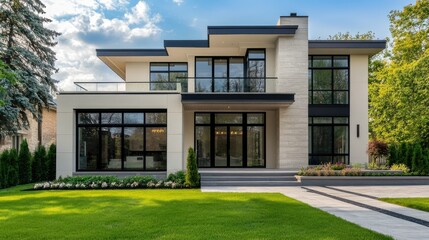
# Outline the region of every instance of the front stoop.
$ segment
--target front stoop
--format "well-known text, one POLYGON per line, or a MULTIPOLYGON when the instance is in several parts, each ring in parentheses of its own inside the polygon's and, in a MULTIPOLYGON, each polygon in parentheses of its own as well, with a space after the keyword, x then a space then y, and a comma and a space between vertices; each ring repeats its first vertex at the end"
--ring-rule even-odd
POLYGON ((221 170, 200 170, 201 182, 201 187, 216 186, 250 186, 248 187, 257 186, 300 186, 300 184, 293 175, 296 175, 297 171, 279 170, 269 170, 265 169, 261 170, 253 170, 245 169, 241 170, 231 169, 225 169, 221 170))

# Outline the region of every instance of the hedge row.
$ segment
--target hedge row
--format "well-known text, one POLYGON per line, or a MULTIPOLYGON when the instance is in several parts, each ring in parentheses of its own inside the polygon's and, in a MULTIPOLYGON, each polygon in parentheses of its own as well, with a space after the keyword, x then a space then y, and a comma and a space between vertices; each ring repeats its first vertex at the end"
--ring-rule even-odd
POLYGON ((0 155, 0 188, 5 188, 18 185, 19 184, 23 184, 42 181, 46 181, 55 179, 56 163, 56 148, 55 144, 52 144, 47 152, 44 146, 39 146, 32 155, 30 151, 27 142, 24 138, 20 146, 19 152, 14 149, 3 151, 0 155))
POLYGON ((421 144, 417 143, 401 143, 399 144, 393 144, 389 145, 389 153, 388 160, 390 165, 397 164, 405 164, 411 171, 411 172, 423 175, 429 175, 429 148, 425 147, 421 144))

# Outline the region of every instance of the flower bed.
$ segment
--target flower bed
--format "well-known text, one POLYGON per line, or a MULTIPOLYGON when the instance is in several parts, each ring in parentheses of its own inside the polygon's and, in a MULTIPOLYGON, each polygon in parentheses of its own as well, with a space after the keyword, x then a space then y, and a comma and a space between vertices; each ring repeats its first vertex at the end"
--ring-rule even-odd
POLYGON ((409 173, 399 168, 395 168, 394 170, 371 170, 363 169, 359 167, 353 167, 347 166, 343 164, 333 164, 328 163, 323 165, 315 166, 305 168, 301 168, 297 175, 300 176, 414 176, 417 174, 409 173))
POLYGON ((185 174, 181 171, 174 174, 170 174, 166 180, 159 180, 150 176, 134 176, 121 179, 114 176, 79 176, 63 178, 48 182, 36 183, 33 187, 34 190, 59 189, 127 189, 150 188, 154 188, 158 189, 162 188, 166 189, 189 188, 191 187, 185 184, 185 174))

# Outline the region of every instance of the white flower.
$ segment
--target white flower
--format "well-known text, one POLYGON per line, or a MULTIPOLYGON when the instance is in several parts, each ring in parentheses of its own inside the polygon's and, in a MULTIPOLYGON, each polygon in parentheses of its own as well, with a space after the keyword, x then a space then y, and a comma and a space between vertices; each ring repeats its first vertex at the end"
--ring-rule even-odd
POLYGON ((65 187, 69 189, 72 189, 73 187, 73 185, 69 183, 65 184, 65 187))
POLYGON ((172 181, 167 181, 169 182, 165 182, 164 185, 165 187, 170 188, 171 188, 171 187, 173 183, 172 181))
POLYGON ((155 187, 155 183, 151 181, 147 183, 147 187, 151 188, 155 187))
POLYGON ((105 182, 104 181, 101 185, 102 188, 107 188, 108 186, 109 185, 105 182))
POLYGON ((138 182, 134 182, 131 184, 131 188, 136 188, 140 185, 139 184, 138 182))
POLYGON ((59 185, 60 190, 61 189, 64 189, 65 187, 65 183, 61 182, 59 185))
POLYGON ((49 182, 45 182, 44 184, 43 182, 43 189, 49 189, 50 187, 50 183, 49 182))

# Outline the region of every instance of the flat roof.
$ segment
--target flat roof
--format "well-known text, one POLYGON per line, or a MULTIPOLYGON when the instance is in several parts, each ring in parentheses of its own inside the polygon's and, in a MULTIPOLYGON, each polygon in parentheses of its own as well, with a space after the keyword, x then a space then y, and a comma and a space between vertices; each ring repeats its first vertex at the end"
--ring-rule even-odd
POLYGON ((309 40, 309 48, 385 48, 386 46, 386 40, 309 40))

